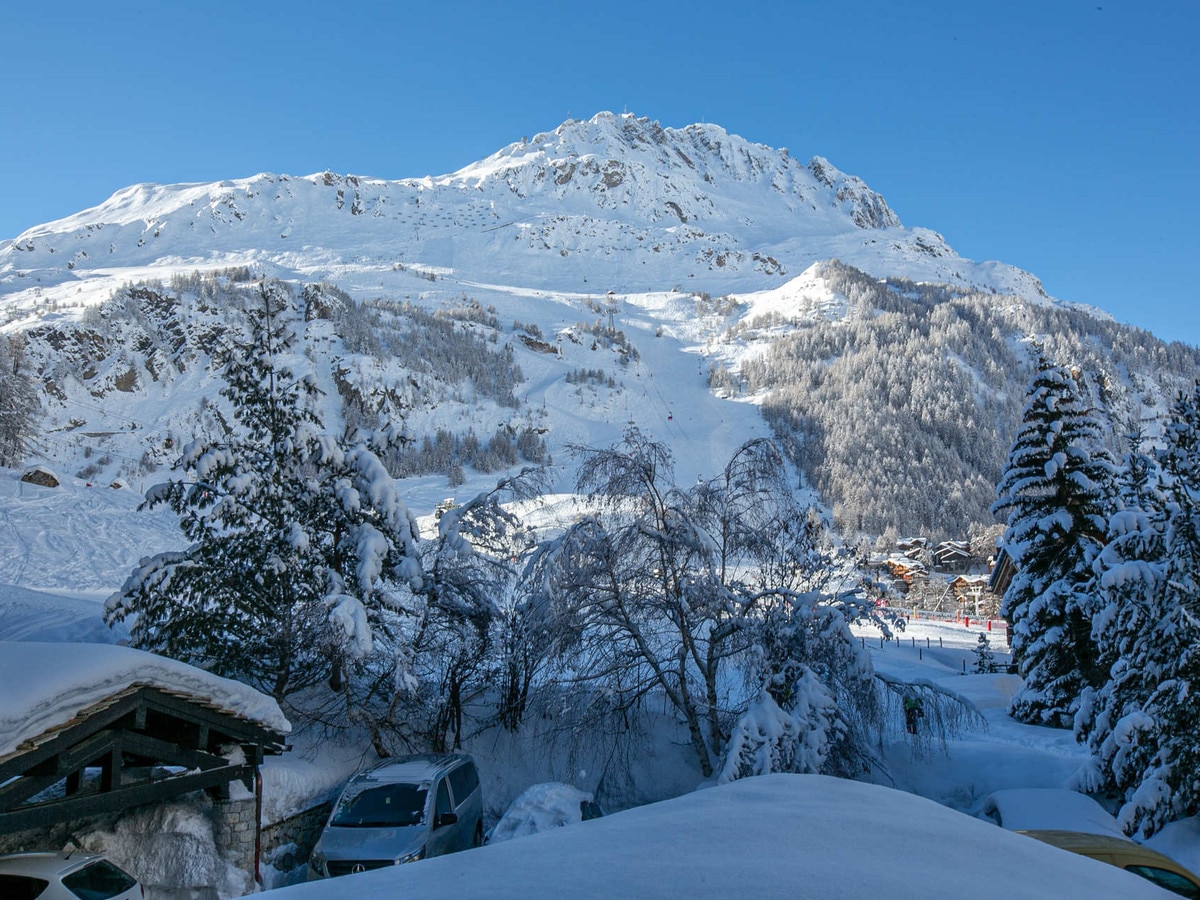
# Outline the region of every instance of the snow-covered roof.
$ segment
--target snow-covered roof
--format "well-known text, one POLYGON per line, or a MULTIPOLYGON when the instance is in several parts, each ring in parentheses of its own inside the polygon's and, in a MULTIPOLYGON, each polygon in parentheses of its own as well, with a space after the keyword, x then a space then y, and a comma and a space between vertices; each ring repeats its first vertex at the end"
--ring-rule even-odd
POLYGON ((0 642, 0 683, 4 689, 4 702, 0 709, 0 759, 20 750, 23 744, 70 722, 76 715, 138 685, 152 687, 181 696, 285 735, 292 728, 275 701, 253 688, 184 663, 131 648, 107 644, 0 642))

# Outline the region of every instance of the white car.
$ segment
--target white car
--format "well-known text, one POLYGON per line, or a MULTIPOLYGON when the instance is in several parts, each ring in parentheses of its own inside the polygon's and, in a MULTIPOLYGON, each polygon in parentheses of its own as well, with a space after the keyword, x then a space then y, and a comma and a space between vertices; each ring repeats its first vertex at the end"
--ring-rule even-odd
POLYGON ((46 852, 22 853, 0 856, 0 896, 7 900, 115 900, 142 900, 144 892, 137 880, 103 856, 76 851, 58 853, 46 852))

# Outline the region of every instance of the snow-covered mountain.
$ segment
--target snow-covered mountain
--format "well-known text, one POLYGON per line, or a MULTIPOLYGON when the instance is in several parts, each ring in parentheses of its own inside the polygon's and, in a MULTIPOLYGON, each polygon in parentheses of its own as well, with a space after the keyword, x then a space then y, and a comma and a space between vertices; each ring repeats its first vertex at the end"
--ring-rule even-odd
POLYGON ((777 434, 809 448, 794 451, 828 501, 853 528, 960 531, 983 518, 1023 393, 1033 339, 1076 360, 1130 421, 1152 413, 1200 368, 1197 354, 1047 297, 1035 276, 1008 265, 962 259, 932 230, 904 226, 882 197, 820 156, 805 163, 707 124, 672 129, 629 115, 599 114, 517 142, 450 175, 391 181, 328 172, 302 177, 268 174, 211 184, 139 185, 120 191, 103 204, 0 243, 0 334, 19 337, 22 365, 45 394, 39 456, 64 474, 140 486, 171 462, 178 443, 220 413, 211 354, 251 278, 277 278, 291 283, 306 352, 326 393, 331 424, 357 417, 402 417, 416 455, 393 463, 421 504, 486 481, 508 460, 562 463, 557 489, 570 490, 569 445, 607 446, 630 424, 671 445, 682 483, 715 470, 743 440, 771 431, 758 410, 767 409, 777 434), (892 474, 896 495, 922 498, 865 506, 851 487, 887 494, 889 482, 856 476, 862 457, 892 474), (860 368, 840 387, 833 359, 871 358, 895 370, 877 378, 860 368), (911 426, 899 442, 883 434, 889 416, 911 426), (924 382, 898 390, 878 386, 920 371, 924 382), (863 433, 837 424, 844 413, 873 424, 863 433))
POLYGON ((113 271, 254 264, 270 275, 380 287, 397 264, 445 273, 457 280, 546 290, 627 293, 681 288, 719 294, 775 288, 819 260, 836 258, 878 276, 902 274, 915 280, 970 285, 1032 299, 1043 296, 1036 278, 1011 266, 960 259, 932 230, 904 227, 882 197, 820 156, 800 164, 787 151, 751 143, 710 124, 671 130, 631 115, 601 114, 510 145, 490 157, 450 175, 392 181, 326 172, 304 177, 265 174, 212 184, 138 185, 121 191, 99 206, 30 230, 0 245, 0 290, 11 295, 123 276, 113 271))

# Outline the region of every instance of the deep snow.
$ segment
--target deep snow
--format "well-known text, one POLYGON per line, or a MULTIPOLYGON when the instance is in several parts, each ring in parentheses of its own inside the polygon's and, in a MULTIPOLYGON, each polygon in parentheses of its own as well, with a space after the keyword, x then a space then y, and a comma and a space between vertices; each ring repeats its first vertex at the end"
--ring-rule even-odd
POLYGON ((409 896, 425 898, 546 898, 585 897, 688 898, 767 897, 857 898, 874 896, 894 898, 967 897, 1024 898, 1163 897, 1165 893, 1138 877, 971 818, 924 799, 888 788, 814 775, 770 775, 693 792, 676 799, 454 855, 270 892, 282 900, 352 897, 363 899, 409 896))
MULTIPOLYGON (((0 470, 0 535, 7 552, 0 555, 0 641, 115 643, 126 636, 101 623, 102 600, 123 581, 140 555, 176 545, 180 536, 160 513, 136 511, 140 496, 129 488, 90 487, 69 477, 59 489, 22 484, 12 470, 0 470)), ((1064 788, 1086 754, 1068 732, 1020 724, 1007 716, 1008 702, 1020 680, 1008 674, 970 674, 978 635, 986 626, 912 618, 898 640, 884 641, 874 625, 856 628, 878 671, 897 678, 930 680, 971 700, 987 727, 951 739, 946 752, 924 739, 914 743, 897 726, 883 747, 893 787, 977 817, 991 792, 1020 787, 1064 788)), ((744 817, 762 823, 748 829, 762 844, 731 853, 729 823, 706 819, 706 798, 684 801, 699 804, 638 813, 628 834, 615 825, 596 845, 599 855, 631 856, 626 847, 645 847, 642 856, 660 863, 682 887, 702 895, 704 883, 716 893, 770 888, 828 861, 827 888, 835 888, 834 869, 859 873, 852 895, 865 894, 873 880, 957 886, 966 855, 958 841, 964 822, 938 813, 923 825, 929 841, 898 863, 895 838, 938 806, 907 806, 898 798, 879 801, 899 819, 866 848, 851 844, 837 853, 822 844, 800 858, 779 852, 779 828, 800 829, 799 846, 834 827, 816 817, 806 793, 778 811, 770 803, 744 817), (678 811, 686 820, 697 817, 694 839, 670 844, 672 857, 649 837, 678 811), (703 863, 734 856, 744 860, 711 882, 703 863)), ((669 715, 659 715, 643 742, 629 752, 630 782, 606 778, 606 765, 617 746, 581 748, 530 727, 521 737, 487 735, 470 744, 484 779, 487 826, 491 827, 518 794, 541 781, 561 781, 590 794, 602 786, 605 809, 612 812, 694 792, 702 781, 669 715)), ((366 746, 328 742, 317 729, 292 734, 293 752, 266 760, 264 768, 264 821, 273 822, 335 795, 350 775, 373 760, 366 746)), ((106 850, 125 864, 209 873, 229 896, 241 883, 195 834, 203 832, 204 803, 175 805, 163 823, 132 822, 120 833, 88 835, 90 850, 106 850), (152 854, 146 837, 168 827, 180 830, 179 842, 156 837, 152 854)), ((460 870, 489 881, 534 867, 562 887, 587 865, 557 856, 559 844, 534 836, 508 842, 538 841, 546 849, 499 857, 498 872, 463 857, 429 861, 375 877, 395 876, 427 886, 460 870)), ((24 733, 56 703, 22 693, 36 684, 18 676, 30 648, 0 657, 2 733, 24 733)), ((94 665, 107 653, 132 654, 131 650, 97 647, 75 657, 78 668, 61 661, 39 680, 50 698, 70 696, 67 685, 99 680, 94 665)), ((980 821, 989 871, 1019 871, 1027 865, 1039 881, 1046 861, 1032 863, 1001 829, 980 821)), ((1173 823, 1146 843, 1200 871, 1200 823, 1189 820, 1173 823)), ((576 515, 582 505, 565 495, 525 506, 536 523, 576 515)), ((825 806, 858 803, 857 787, 820 788, 825 806)), ((274 871, 268 864, 263 871, 267 886, 279 886, 303 872, 274 871)), ((1006 651, 1001 630, 989 632, 998 660, 1006 651)), ((587 829, 587 845, 594 840, 593 821, 563 829, 587 829)), ((586 853, 568 842, 562 853, 586 853)), ((718 819, 728 811, 717 804, 712 814, 718 819)))
MULTIPOLYGON (((139 496, 134 490, 89 487, 69 477, 58 490, 18 483, 15 472, 0 470, 0 523, 7 554, 0 556, 0 639, 13 640, 118 642, 125 635, 106 629, 100 619, 103 597, 120 585, 141 554, 173 546, 178 537, 158 513, 137 512, 139 496), (58 526, 70 518, 69 532, 58 526)), ((1086 755, 1068 732, 1019 724, 1005 714, 1018 682, 1016 675, 969 675, 980 625, 912 619, 897 640, 883 641, 874 625, 856 628, 880 672, 907 679, 928 679, 966 697, 977 707, 988 727, 952 738, 946 752, 925 740, 915 744, 897 727, 883 747, 893 786, 976 817, 989 793, 1006 788, 1064 788, 1086 755)), ((532 784, 559 780, 587 793, 602 787, 607 812, 693 792, 702 782, 671 717, 660 714, 625 759, 635 774, 630 782, 607 778, 606 767, 617 746, 581 747, 537 727, 517 737, 488 733, 467 747, 477 757, 484 784, 488 826, 494 825, 510 802, 532 784)), ((313 802, 331 798, 353 772, 373 761, 365 746, 322 742, 320 733, 312 730, 291 736, 295 749, 264 764, 264 821, 277 821, 313 802)), ((1195 870, 1200 869, 1200 827, 1194 819, 1170 825, 1147 843, 1195 870)), ((956 868, 965 856, 954 843, 957 825, 938 836, 948 849, 918 853, 922 879, 940 867, 956 868)), ((575 499, 560 496, 531 511, 549 518, 569 516, 581 509, 575 499)), ((758 868, 771 871, 779 854, 774 842, 763 845, 758 868)), ((863 866, 864 850, 845 855, 840 863, 852 872, 863 866)), ((867 853, 879 879, 897 863, 867 853)), ((15 699, 0 700, 0 717, 21 718, 15 699)), ((1005 656, 1002 632, 990 633, 998 658, 1005 656)), ((980 832, 1007 846, 998 827, 983 822, 991 831, 980 832)), ((551 869, 571 867, 549 855, 545 864, 551 869)), ((273 885, 290 873, 266 872, 273 885)), ((219 871, 219 861, 209 860, 201 869, 219 871)), ((418 865, 442 871, 435 860, 418 865)), ((132 837, 114 846, 136 847, 132 837)), ((176 847, 195 846, 190 838, 176 847)), ((56 687, 49 696, 66 695, 56 687)))

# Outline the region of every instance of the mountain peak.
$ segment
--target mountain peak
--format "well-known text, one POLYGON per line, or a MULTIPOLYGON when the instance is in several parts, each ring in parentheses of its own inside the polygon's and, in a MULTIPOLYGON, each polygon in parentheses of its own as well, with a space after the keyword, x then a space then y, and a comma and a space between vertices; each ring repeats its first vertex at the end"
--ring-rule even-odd
POLYGON ((253 260, 278 277, 338 278, 349 268, 401 265, 445 272, 468 281, 505 281, 544 290, 586 290, 589 276, 620 292, 675 287, 719 294, 772 288, 821 259, 836 258, 881 277, 899 272, 915 280, 948 282, 1025 295, 1031 278, 1011 267, 962 261, 934 231, 905 228, 880 194, 818 155, 805 166, 785 150, 754 143, 707 122, 674 129, 629 113, 600 112, 586 120, 568 119, 553 130, 510 144, 486 158, 447 175, 393 181, 327 172, 301 177, 268 174, 208 184, 138 185, 124 189, 99 206, 29 230, 14 241, 0 243, 0 296, 36 285, 68 285, 83 277, 160 265, 201 268, 253 260))
MULTIPOLYGON (((857 177, 846 175, 822 157, 813 157, 807 168, 793 160, 788 151, 753 143, 714 124, 692 124, 680 129, 664 127, 657 121, 627 113, 600 112, 587 120, 569 119, 553 130, 511 144, 481 162, 460 169, 452 177, 472 181, 500 176, 513 183, 519 170, 530 168, 543 174, 552 169, 556 185, 566 185, 580 171, 594 175, 609 191, 630 178, 637 180, 641 195, 665 178, 664 190, 674 186, 679 194, 690 194, 702 204, 688 213, 678 198, 671 198, 671 211, 678 205, 682 224, 707 218, 706 205, 715 210, 726 205, 731 192, 746 193, 736 186, 763 185, 772 188, 775 198, 790 201, 794 208, 832 206, 844 214, 855 227, 865 229, 900 228, 901 222, 882 197, 857 177)), ((753 202, 743 196, 738 202, 753 202)))
POLYGON ((818 182, 833 190, 838 201, 860 228, 902 228, 900 221, 881 195, 870 189, 860 178, 844 174, 823 157, 813 156, 807 168, 818 182))

